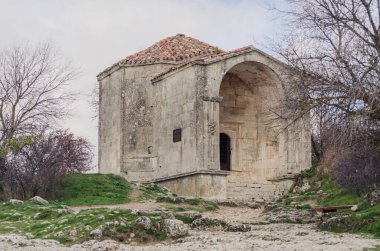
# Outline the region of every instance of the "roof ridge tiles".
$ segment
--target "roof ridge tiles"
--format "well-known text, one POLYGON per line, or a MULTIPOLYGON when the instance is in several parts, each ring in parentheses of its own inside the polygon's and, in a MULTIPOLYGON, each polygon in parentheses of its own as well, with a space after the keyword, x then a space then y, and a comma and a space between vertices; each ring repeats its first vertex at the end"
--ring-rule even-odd
POLYGON ((150 46, 146 49, 133 54, 119 61, 98 74, 98 78, 103 74, 107 74, 112 71, 115 67, 128 66, 135 66, 159 63, 168 63, 174 65, 167 71, 172 72, 174 67, 177 69, 182 67, 188 63, 202 59, 202 61, 226 55, 243 50, 249 47, 244 47, 233 51, 227 52, 224 51, 215 46, 206 43, 194 38, 186 36, 183 34, 177 34, 177 35, 165 38, 150 46))
POLYGON ((176 34, 178 35, 165 38, 150 46, 146 49, 133 54, 119 61, 118 64, 126 64, 137 61, 141 62, 142 64, 150 58, 156 61, 159 59, 166 61, 180 61, 184 59, 183 55, 186 54, 193 56, 209 53, 215 53, 218 51, 217 47, 208 44, 196 39, 186 36, 182 34, 176 34))

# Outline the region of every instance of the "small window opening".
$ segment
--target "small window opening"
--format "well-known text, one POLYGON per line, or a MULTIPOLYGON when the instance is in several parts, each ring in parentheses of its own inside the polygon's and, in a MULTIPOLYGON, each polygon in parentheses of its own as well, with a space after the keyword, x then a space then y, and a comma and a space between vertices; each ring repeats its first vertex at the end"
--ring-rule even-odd
POLYGON ((174 143, 177 142, 181 141, 181 128, 173 130, 173 141, 174 143))

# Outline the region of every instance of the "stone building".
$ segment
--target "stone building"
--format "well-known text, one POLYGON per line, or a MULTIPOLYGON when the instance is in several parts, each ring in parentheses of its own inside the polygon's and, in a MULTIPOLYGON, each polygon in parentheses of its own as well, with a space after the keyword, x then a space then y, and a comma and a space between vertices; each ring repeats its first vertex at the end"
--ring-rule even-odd
POLYGON ((276 120, 273 112, 279 109, 284 96, 284 89, 289 81, 286 77, 287 67, 272 57, 250 46, 227 52, 193 38, 179 34, 164 39, 144 50, 128 57, 106 69, 97 76, 100 86, 99 129, 99 169, 101 173, 113 173, 121 175, 133 182, 151 182, 168 187, 175 193, 184 196, 194 196, 221 199, 241 199, 246 200, 254 198, 270 199, 287 191, 292 183, 291 176, 311 166, 310 127, 307 117, 286 127, 284 121, 276 120))

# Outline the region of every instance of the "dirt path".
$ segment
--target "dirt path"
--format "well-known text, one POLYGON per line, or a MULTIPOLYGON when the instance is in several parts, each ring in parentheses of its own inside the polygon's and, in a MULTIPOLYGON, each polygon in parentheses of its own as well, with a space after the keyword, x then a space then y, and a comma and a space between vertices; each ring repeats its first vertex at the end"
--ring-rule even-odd
MULTIPOLYGON (((216 231, 202 231, 192 230, 188 237, 172 241, 144 246, 133 246, 120 243, 111 240, 101 241, 92 240, 69 247, 64 246, 55 241, 50 240, 28 239, 22 236, 14 235, 0 235, 0 250, 13 251, 13 250, 26 251, 32 250, 45 251, 86 251, 90 250, 103 251, 128 251, 126 250, 145 251, 161 250, 164 251, 175 251, 226 250, 309 250, 331 250, 335 251, 344 250, 360 250, 380 245, 380 240, 361 235, 343 234, 337 234, 319 231, 314 224, 284 224, 252 225, 251 232, 239 233, 216 231)), ((222 206, 219 210, 202 213, 203 217, 221 219, 231 223, 243 223, 250 224, 261 220, 261 210, 244 207, 226 207, 222 206)), ((133 202, 128 204, 118 205, 100 206, 72 207, 76 211, 92 208, 155 210, 164 208, 165 204, 152 202, 133 202)))
POLYGON ((0 235, 0 250, 5 250, 9 251, 13 250, 22 251, 36 250, 41 251, 83 251, 87 250, 106 251, 128 251, 132 250, 137 251, 175 251, 180 250, 187 251, 218 250, 222 251, 227 250, 282 250, 332 250, 330 251, 360 250, 380 245, 380 240, 372 239, 364 236, 347 234, 336 234, 318 231, 313 225, 274 224, 253 226, 252 231, 245 233, 241 233, 201 231, 192 231, 190 236, 175 241, 146 246, 133 246, 121 244, 110 240, 100 242, 96 241, 90 241, 69 247, 66 247, 54 241, 42 240, 28 240, 23 237, 12 235, 0 235))
POLYGON ((146 201, 142 202, 131 202, 127 204, 109 205, 104 205, 84 206, 79 206, 71 207, 69 208, 75 211, 73 212, 78 212, 81 210, 98 208, 117 209, 125 209, 136 210, 147 211, 151 211, 159 209, 165 209, 165 203, 159 203, 152 201, 146 201))
MULTIPOLYGON (((262 211, 261 209, 252 209, 248 207, 235 207, 219 206, 219 209, 215 211, 207 211, 202 213, 203 218, 212 218, 216 219, 223 220, 229 223, 237 223, 250 224, 256 222, 262 211)), ((78 212, 81 210, 98 208, 117 209, 127 209, 145 211, 166 210, 166 206, 173 206, 173 204, 158 203, 153 201, 148 201, 144 202, 132 202, 127 204, 111 205, 80 206, 76 207, 70 207, 74 212, 78 212)))
POLYGON ((209 211, 202 213, 202 217, 206 218, 210 218, 222 220, 228 223, 232 223, 251 224, 257 221, 262 212, 262 209, 252 209, 248 207, 232 207, 220 206, 218 210, 214 211, 209 211))

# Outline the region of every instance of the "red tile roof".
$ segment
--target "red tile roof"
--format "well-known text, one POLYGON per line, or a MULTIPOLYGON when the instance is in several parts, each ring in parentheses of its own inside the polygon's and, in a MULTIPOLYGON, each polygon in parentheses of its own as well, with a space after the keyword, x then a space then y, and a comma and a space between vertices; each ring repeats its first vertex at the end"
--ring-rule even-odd
POLYGON ((129 66, 134 66, 164 62, 174 65, 171 68, 154 76, 152 80, 155 80, 167 74, 190 64, 198 62, 203 62, 206 60, 218 58, 250 49, 247 47, 241 48, 233 51, 227 52, 221 50, 216 47, 187 36, 183 34, 177 34, 177 35, 165 38, 146 49, 129 56, 106 69, 98 75, 99 78, 102 74, 110 72, 115 67, 119 67, 124 65, 129 66))
POLYGON ((124 64, 140 64, 151 63, 159 61, 163 61, 182 62, 194 57, 220 53, 223 52, 216 47, 200 41, 196 39, 186 36, 182 34, 178 34, 175 36, 169 37, 162 40, 158 42, 146 49, 140 52, 134 54, 120 61, 119 63, 124 64))
POLYGON ((208 62, 224 58, 232 55, 239 54, 243 52, 251 51, 253 47, 251 46, 246 46, 232 51, 217 53, 219 54, 214 54, 210 55, 197 57, 177 65, 173 66, 166 70, 155 75, 152 79, 152 81, 155 81, 168 74, 175 71, 185 67, 186 66, 190 64, 195 64, 201 62, 208 62))

